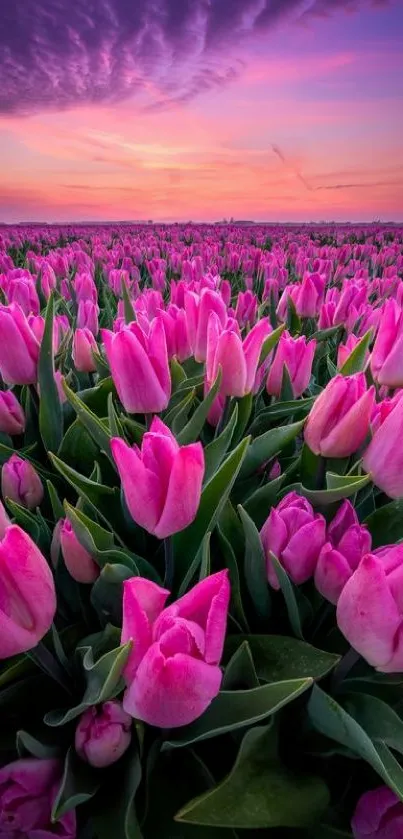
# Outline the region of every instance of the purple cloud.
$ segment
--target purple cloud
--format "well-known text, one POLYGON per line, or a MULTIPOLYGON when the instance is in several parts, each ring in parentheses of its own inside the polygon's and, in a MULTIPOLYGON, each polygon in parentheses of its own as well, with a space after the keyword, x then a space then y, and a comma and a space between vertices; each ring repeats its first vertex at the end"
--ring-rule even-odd
POLYGON ((69 0, 12 0, 2 12, 2 27, 0 31, 0 113, 29 113, 46 109, 58 110, 81 104, 118 102, 143 92, 152 82, 157 93, 155 107, 162 107, 174 102, 187 102, 204 91, 231 83, 240 72, 243 63, 232 56, 245 37, 268 30, 281 19, 306 17, 353 10, 370 5, 379 4, 380 0, 69 0))

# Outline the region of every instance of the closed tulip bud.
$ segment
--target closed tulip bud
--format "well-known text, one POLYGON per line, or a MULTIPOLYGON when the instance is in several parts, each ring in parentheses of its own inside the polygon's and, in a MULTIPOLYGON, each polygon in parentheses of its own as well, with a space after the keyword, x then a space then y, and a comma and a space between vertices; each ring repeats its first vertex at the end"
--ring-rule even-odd
POLYGON ((0 306, 0 373, 4 381, 11 385, 18 384, 20 385, 37 383, 37 371, 40 345, 29 325, 28 321, 20 307, 16 303, 9 306, 0 306))
POLYGON ((363 467, 371 476, 372 481, 392 499, 403 497, 403 453, 401 444, 403 432, 403 399, 399 396, 390 412, 386 411, 387 415, 376 431, 363 457, 363 467))
POLYGON ((32 510, 41 504, 44 493, 43 486, 38 474, 30 462, 19 457, 15 454, 2 466, 1 477, 1 486, 3 498, 8 498, 18 504, 32 510))
POLYGON ((336 375, 317 398, 309 415, 304 431, 305 442, 315 454, 331 458, 347 457, 357 451, 364 442, 369 430, 370 420, 373 408, 375 392, 373 385, 367 390, 364 372, 347 377, 336 375))
POLYGON ((379 384, 392 388, 403 387, 403 311, 394 300, 387 300, 384 306, 371 358, 371 371, 374 378, 379 384))
POLYGON ((97 344, 93 334, 89 329, 86 328, 82 329, 78 329, 74 332, 72 354, 73 361, 77 371, 87 373, 96 371, 96 367, 93 355, 93 351, 97 352, 97 344))
MULTIPOLYGON (((403 389, 401 389, 396 391, 393 397, 388 397, 384 398, 379 402, 374 405, 371 417, 371 429, 373 436, 383 423, 403 396, 403 389)), ((381 388, 379 394, 381 397, 381 388)))
POLYGON ((325 283, 323 278, 318 273, 306 274, 300 286, 297 286, 297 292, 293 298, 297 314, 301 317, 315 318, 318 315, 323 296, 325 283))
POLYGON ((134 577, 124 582, 122 644, 131 640, 135 641, 124 672, 127 687, 123 701, 124 710, 133 717, 160 728, 172 728, 188 724, 203 714, 220 690, 222 675, 219 665, 224 645, 230 593, 228 574, 225 570, 204 579, 186 594, 168 607, 164 608, 169 592, 151 581, 140 577, 134 577))
POLYGON ((15 394, 11 391, 0 391, 0 432, 11 435, 18 435, 23 433, 25 429, 25 414, 15 394))
POLYGON ((4 839, 51 839, 56 836, 62 839, 76 839, 76 818, 74 810, 70 810, 55 823, 52 817, 52 809, 61 783, 63 772, 63 762, 57 759, 39 759, 30 757, 17 760, 0 769, 0 836, 4 839))
POLYGON ((207 352, 207 338, 209 318, 212 312, 216 314, 222 327, 224 327, 227 321, 227 310, 221 295, 217 292, 206 288, 202 290, 200 297, 190 292, 185 293, 185 309, 186 313, 189 339, 195 359, 200 362, 206 360, 207 352))
POLYGON ((401 839, 403 835, 403 804, 396 794, 389 787, 381 786, 362 795, 359 800, 351 824, 354 839, 401 839))
POLYGON ((364 555, 371 551, 371 536, 368 530, 360 524, 354 509, 350 502, 345 500, 327 530, 327 542, 321 550, 315 572, 315 586, 323 596, 332 603, 336 604, 346 583, 358 566, 364 555))
POLYGON ((34 648, 49 630, 53 621, 56 610, 56 597, 53 576, 45 559, 30 537, 19 526, 11 525, 6 528, 5 535, 0 544, 0 659, 4 659, 34 648))
POLYGON ((104 768, 116 762, 124 754, 131 742, 131 734, 132 718, 124 711, 120 701, 114 700, 106 702, 101 706, 97 708, 93 706, 87 709, 81 716, 75 732, 75 748, 78 755, 85 761, 95 768, 104 768))
POLYGON ((107 330, 102 330, 102 336, 112 377, 120 399, 127 412, 134 413, 157 413, 164 410, 169 403, 171 392, 171 381, 164 328, 160 318, 155 318, 151 325, 149 335, 146 335, 136 323, 124 328, 115 334, 107 330))
POLYGON ((78 307, 77 322, 77 327, 80 329, 87 328, 96 336, 99 330, 98 318, 99 312, 99 306, 90 299, 80 300, 78 307))
POLYGON ((266 387, 268 394, 280 397, 283 378, 284 367, 286 367, 288 372, 294 397, 298 398, 308 386, 311 376, 313 360, 316 348, 316 341, 312 340, 308 342, 304 336, 296 339, 292 338, 288 332, 284 332, 281 336, 274 359, 269 370, 266 387))
POLYGON ((403 545, 397 544, 384 547, 366 555, 343 588, 337 604, 337 620, 339 628, 354 649, 374 667, 379 671, 388 673, 403 672, 403 636, 401 630, 403 619, 403 545))
POLYGON ((68 519, 64 519, 61 525, 59 533, 61 551, 66 566, 72 578, 81 583, 92 583, 99 576, 100 570, 90 554, 80 543, 72 527, 71 523, 68 519))
POLYGON ((260 533, 262 543, 267 560, 267 574, 270 585, 275 589, 279 589, 279 583, 270 556, 270 552, 274 554, 290 576, 294 583, 301 584, 313 576, 321 549, 325 543, 326 535, 326 522, 322 515, 314 513, 312 506, 306 499, 292 491, 283 498, 277 507, 273 507, 260 533))
POLYGON ((137 446, 130 447, 120 438, 112 438, 111 443, 111 450, 121 478, 126 503, 133 520, 146 530, 161 539, 165 538, 185 528, 194 520, 199 506, 205 466, 203 448, 200 442, 180 447, 169 429, 158 417, 154 417, 150 430, 144 434, 140 451, 137 446))
POLYGON ((222 329, 218 316, 213 312, 210 316, 207 343, 206 379, 210 388, 217 375, 219 367, 221 367, 222 377, 220 391, 220 396, 233 396, 242 397, 251 392, 254 386, 257 368, 264 340, 269 334, 271 329, 267 318, 262 318, 251 330, 242 342, 236 322, 228 323, 226 328, 222 329))

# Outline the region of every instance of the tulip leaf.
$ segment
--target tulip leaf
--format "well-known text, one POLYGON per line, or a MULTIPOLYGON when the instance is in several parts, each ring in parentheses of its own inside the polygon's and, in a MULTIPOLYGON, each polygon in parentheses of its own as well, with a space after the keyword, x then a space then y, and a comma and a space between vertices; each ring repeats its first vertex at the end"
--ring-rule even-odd
POLYGON ((122 278, 121 284, 123 303, 125 323, 129 324, 136 321, 136 315, 129 293, 126 282, 124 278, 122 278))
POLYGON ((249 444, 249 438, 245 438, 238 446, 225 460, 217 471, 203 489, 198 512, 194 522, 185 529, 173 537, 176 571, 182 578, 195 557, 206 532, 213 530, 219 518, 221 512, 229 496, 240 469, 249 444))
POLYGON ((251 392, 238 400, 237 404, 238 410, 238 414, 236 427, 233 436, 232 444, 236 444, 241 440, 245 433, 251 415, 253 404, 253 396, 251 392))
POLYGON ((349 376, 355 374, 364 370, 366 365, 366 358, 371 340, 372 342, 373 334, 372 329, 369 329, 350 354, 340 369, 340 373, 344 376, 349 376))
POLYGON ((99 448, 89 433, 77 417, 68 428, 61 443, 58 453, 59 457, 73 468, 78 468, 84 474, 89 475, 93 468, 94 462, 99 454, 99 448))
POLYGON ((231 545, 225 534, 221 531, 221 526, 217 525, 217 532, 225 565, 228 569, 231 588, 231 600, 230 611, 242 630, 248 631, 249 629, 245 615, 242 600, 240 580, 240 576, 237 561, 231 545))
POLYGON ((175 393, 179 389, 182 384, 188 383, 186 373, 183 368, 174 356, 169 363, 172 385, 172 392, 175 393))
POLYGON ((403 721, 393 709, 387 704, 375 696, 358 693, 352 693, 347 695, 346 700, 343 699, 343 706, 348 713, 356 720, 372 740, 386 744, 389 747, 403 755, 403 721))
POLYGON ((294 336, 300 333, 301 329, 301 321, 296 311, 295 303, 289 293, 287 299, 287 318, 286 322, 288 331, 294 336))
POLYGON ((244 509, 255 523, 257 528, 261 529, 264 523, 267 518, 271 508, 275 503, 279 492, 284 481, 284 475, 280 476, 260 487, 247 497, 243 505, 244 509))
POLYGON ((288 486, 286 492, 294 491, 308 499, 313 505, 322 506, 330 505, 354 495, 362 489, 369 483, 371 479, 369 475, 357 476, 343 476, 327 473, 327 483, 333 487, 326 490, 311 490, 305 487, 300 483, 293 484, 288 486))
POLYGON ((53 346, 54 299, 52 293, 49 298, 46 311, 44 332, 41 344, 38 365, 38 381, 40 392, 39 415, 39 427, 42 440, 46 450, 54 452, 58 451, 63 435, 63 414, 55 378, 53 346))
POLYGON ((52 508, 53 515, 55 522, 60 519, 64 518, 64 510, 63 505, 55 488, 52 482, 48 480, 46 483, 51 504, 52 508))
POLYGON ((221 783, 194 799, 182 808, 176 816, 177 821, 200 825, 240 829, 252 829, 281 827, 300 828, 309 826, 322 816, 329 803, 329 793, 323 779, 305 773, 297 775, 290 772, 270 755, 269 749, 272 733, 269 726, 262 726, 247 731, 243 738, 236 761, 230 773, 221 783))
POLYGON ((204 448, 205 464, 205 471, 204 482, 207 483, 220 465, 230 445, 238 419, 238 407, 236 402, 230 418, 222 433, 204 448))
POLYGON ((277 344, 281 336, 285 329, 285 324, 281 324, 281 325, 271 332, 264 342, 262 348, 259 360, 259 366, 262 364, 277 344))
POLYGON ((42 743, 27 732, 23 730, 18 730, 16 737, 16 747, 19 757, 22 758, 27 754, 41 760, 44 759, 55 758, 60 756, 60 747, 56 745, 48 743, 42 743))
POLYGON ((295 699, 312 686, 312 678, 289 680, 265 685, 249 690, 223 691, 215 698, 202 717, 189 725, 181 728, 175 737, 164 742, 163 748, 179 748, 229 732, 255 723, 265 719, 295 699))
POLYGON ((13 501, 7 497, 5 499, 6 504, 15 520, 15 523, 24 529, 31 537, 36 544, 38 544, 40 540, 40 528, 37 517, 24 507, 13 501))
POLYGON ((120 437, 124 439, 124 431, 117 414, 114 406, 113 399, 113 393, 108 394, 108 414, 109 428, 111 437, 120 437))
POLYGON ((295 636, 303 641, 303 634, 299 609, 297 601, 297 597, 296 590, 291 581, 287 573, 275 555, 270 550, 269 557, 274 569, 281 590, 284 597, 288 616, 291 627, 295 636))
POLYGON ((372 536, 372 542, 373 548, 377 548, 383 545, 392 544, 397 542, 403 539, 403 499, 398 499, 379 508, 365 519, 365 523, 369 530, 372 536))
POLYGON ((64 381, 63 388, 67 398, 74 409, 80 421, 101 451, 106 455, 115 469, 115 463, 110 450, 110 440, 112 435, 105 424, 68 386, 64 381))
POLYGON ((235 651, 225 668, 222 685, 222 689, 227 691, 238 689, 252 689, 259 686, 259 680, 255 668, 250 646, 247 640, 244 640, 235 651))
POLYGON ((259 412, 250 427, 250 432, 253 436, 261 434, 268 430, 269 427, 280 419, 292 417, 297 414, 307 415, 311 409, 315 401, 315 397, 309 397, 309 398, 285 401, 274 402, 273 404, 259 412))
POLYGON ((102 567, 100 575, 91 588, 91 602, 99 617, 103 625, 111 623, 119 627, 122 623, 122 612, 123 584, 125 580, 130 579, 133 575, 133 571, 126 566, 118 563, 112 564, 107 563, 102 567))
POLYGON ((282 449, 293 441, 301 431, 304 425, 304 421, 300 421, 292 424, 277 428, 271 429, 253 440, 250 445, 239 476, 246 478, 258 470, 260 466, 271 459, 281 451, 282 449))
POLYGON ((260 680, 268 682, 275 682, 288 679, 303 678, 321 679, 325 676, 338 664, 340 656, 320 650, 303 641, 291 637, 276 635, 238 635, 228 637, 225 646, 225 655, 232 655, 243 643, 247 642, 252 655, 257 674, 260 680))
POLYGON ((263 547, 260 536, 255 524, 240 504, 238 510, 245 534, 245 549, 244 574, 246 583, 257 617, 261 620, 268 620, 271 610, 271 601, 266 569, 266 560, 263 547))
POLYGON ((101 782, 101 778, 98 772, 97 772, 85 762, 79 759, 72 745, 68 751, 66 756, 63 775, 60 787, 56 795, 53 805, 51 818, 52 822, 56 822, 67 813, 92 798, 98 790, 101 782))
POLYGON ((190 391, 186 392, 184 397, 178 404, 174 406, 164 418, 164 422, 172 429, 174 435, 178 436, 186 425, 191 407, 195 399, 196 392, 195 389, 190 389, 190 391))
POLYGON ((142 834, 137 820, 134 803, 136 793, 140 784, 142 775, 141 763, 136 742, 132 741, 131 745, 126 753, 113 768, 113 774, 108 780, 107 794, 100 795, 95 802, 93 818, 97 839, 138 839, 142 839, 142 834))
POLYGON ((383 741, 374 743, 359 723, 328 695, 315 685, 307 706, 309 719, 316 730, 323 735, 353 751, 369 764, 403 802, 403 769, 399 764, 383 741))
POLYGON ((211 388, 201 403, 196 409, 188 422, 178 435, 177 437, 179 445, 187 445, 197 440, 202 430, 212 405, 219 391, 222 377, 221 367, 211 388))

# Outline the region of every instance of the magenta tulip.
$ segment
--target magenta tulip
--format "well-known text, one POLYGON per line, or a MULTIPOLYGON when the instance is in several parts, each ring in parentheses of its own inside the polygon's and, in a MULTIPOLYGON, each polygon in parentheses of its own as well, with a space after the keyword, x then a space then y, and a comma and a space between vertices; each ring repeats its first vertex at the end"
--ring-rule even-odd
POLYGON ((308 342, 304 336, 296 339, 292 338, 287 331, 281 335, 274 359, 269 370, 266 387, 267 391, 270 395, 280 396, 283 377, 284 366, 287 370, 290 378, 294 398, 298 398, 308 386, 310 380, 314 355, 316 348, 316 341, 312 340, 308 342))
POLYGON ((100 571, 99 567, 93 559, 89 552, 81 545, 73 529, 70 521, 66 517, 61 524, 59 533, 61 552, 68 571, 72 578, 81 583, 91 583, 95 581, 99 575, 100 571))
POLYGON ((0 839, 58 839, 76 839, 76 820, 75 811, 71 810, 54 823, 51 818, 52 807, 61 784, 63 769, 62 761, 50 759, 23 758, 7 765, 0 769, 0 839))
POLYGON ((36 383, 37 379, 37 370, 40 345, 29 325, 28 321, 20 307, 16 303, 9 306, 0 306, 0 373, 6 383, 11 385, 16 384, 22 385, 36 383))
POLYGON ((403 310, 394 300, 390 299, 385 302, 371 359, 371 367, 372 375, 379 385, 384 385, 391 388, 403 387, 403 310))
POLYGON ((342 590, 337 607, 337 621, 340 629, 354 649, 380 672, 403 672, 403 544, 383 547, 365 556, 342 590))
POLYGON ((124 711, 120 702, 115 700, 105 702, 102 706, 88 708, 81 716, 75 732, 75 750, 84 761, 97 768, 103 768, 116 762, 124 754, 131 742, 131 734, 132 718, 124 711))
POLYGON ((4 538, 7 527, 10 526, 11 522, 1 501, 0 502, 0 539, 4 538))
POLYGON ((385 785, 369 791, 362 795, 358 802, 351 824, 354 839, 403 839, 403 804, 394 792, 385 785))
POLYGON ((124 408, 131 413, 158 413, 167 407, 171 394, 171 382, 165 334, 162 321, 156 317, 151 324, 149 335, 145 334, 138 325, 134 323, 115 334, 107 330, 102 330, 102 336, 113 380, 124 408))
POLYGON ((11 435, 19 435, 23 433, 25 429, 25 414, 17 398, 13 392, 9 390, 7 391, 0 391, 0 432, 11 435))
POLYGON ((99 329, 98 319, 99 311, 99 306, 90 299, 80 300, 78 306, 77 323, 77 327, 81 329, 85 328, 90 330, 94 336, 97 336, 99 329))
POLYGON ((122 644, 132 639, 134 643, 124 674, 127 686, 123 702, 124 710, 135 718, 161 728, 179 727, 192 722, 204 712, 218 693, 221 685, 222 675, 219 665, 224 645, 230 590, 227 571, 221 571, 203 580, 176 602, 164 609, 169 592, 147 579, 135 577, 124 582, 122 644))
POLYGON ((367 389, 364 372, 347 377, 338 374, 333 378, 318 397, 309 415, 304 431, 305 442, 314 453, 325 457, 336 458, 349 456, 358 450, 365 440, 369 431, 371 414, 373 409, 375 392, 373 386, 367 389))
MULTIPOLYGON (((359 343, 361 339, 353 334, 350 334, 346 340, 345 344, 340 343, 338 348, 337 357, 337 365, 338 369, 341 369, 355 348, 359 343)), ((368 349, 365 356, 365 364, 366 366, 370 358, 370 354, 368 349)))
POLYGON ((154 417, 150 430, 144 434, 141 449, 136 446, 131 447, 120 438, 112 438, 111 443, 111 450, 121 478, 126 503, 133 520, 146 530, 161 539, 169 536, 185 528, 194 520, 199 506, 205 466, 203 448, 200 442, 180 447, 169 429, 158 417, 154 417))
POLYGON ((216 314, 212 312, 210 316, 207 339, 206 380, 210 388, 217 377, 219 367, 221 367, 222 376, 220 390, 220 396, 231 396, 242 397, 251 392, 254 386, 257 369, 264 340, 269 334, 271 330, 268 320, 264 317, 254 326, 243 341, 240 336, 238 327, 235 321, 223 329, 216 314))
POLYGON ((392 499, 403 497, 403 453, 402 446, 403 424, 403 399, 398 397, 390 411, 384 411, 388 414, 376 431, 363 457, 363 467, 370 475, 373 482, 392 499))
POLYGON ((0 660, 31 649, 36 646, 50 628, 56 611, 56 596, 53 577, 46 561, 30 537, 18 525, 11 525, 6 528, 5 535, 0 544, 0 660))
POLYGON ((261 539, 267 562, 266 566, 269 583, 275 589, 281 588, 271 560, 270 553, 274 554, 290 576, 294 583, 301 584, 313 576, 321 549, 325 543, 326 535, 326 522, 322 515, 315 514, 309 501, 296 493, 292 492, 284 497, 277 507, 273 507, 260 533, 261 539))
POLYGON ((360 524, 355 511, 350 502, 345 500, 327 530, 327 541, 320 553, 315 572, 315 586, 323 596, 332 603, 336 604, 346 583, 358 566, 363 556, 371 550, 371 536, 368 530, 360 524))
POLYGON ((212 312, 216 314, 222 327, 224 327, 227 321, 227 310, 224 302, 221 296, 218 292, 206 288, 202 290, 200 297, 192 292, 185 292, 185 309, 187 321, 189 339, 196 361, 205 361, 207 354, 207 336, 209 319, 212 312))
POLYGON ((1 472, 1 486, 2 494, 4 499, 8 498, 18 504, 32 510, 41 504, 43 499, 44 491, 42 483, 37 472, 30 462, 21 458, 15 453, 3 466, 1 472))

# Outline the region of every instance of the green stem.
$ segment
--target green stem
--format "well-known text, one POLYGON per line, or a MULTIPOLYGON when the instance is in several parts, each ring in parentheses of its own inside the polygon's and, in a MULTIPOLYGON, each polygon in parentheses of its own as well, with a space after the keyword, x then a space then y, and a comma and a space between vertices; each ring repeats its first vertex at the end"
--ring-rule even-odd
POLYGON ((219 436, 225 427, 228 421, 230 411, 231 401, 231 397, 226 397, 226 399, 222 415, 217 425, 215 435, 215 439, 219 436))
POLYGON ((150 430, 153 418, 153 414, 149 413, 147 414, 145 414, 145 420, 146 430, 148 431, 150 430))
POLYGON ((27 656, 45 673, 53 679, 65 690, 71 695, 71 690, 65 674, 58 661, 41 641, 36 647, 27 652, 27 656))
POLYGON ((174 576, 174 562, 173 543, 172 538, 173 537, 169 536, 164 539, 165 570, 165 577, 164 584, 167 589, 171 590, 173 582, 174 576))
POLYGON ((343 657, 333 672, 332 683, 332 692, 337 691, 351 670, 356 665, 360 658, 360 654, 354 649, 351 646, 347 653, 343 657))

